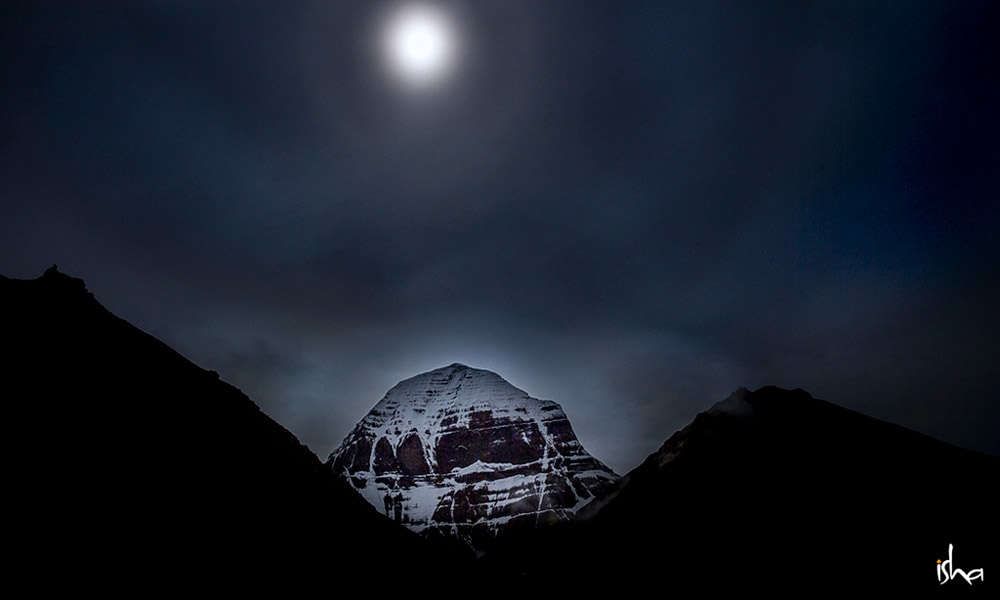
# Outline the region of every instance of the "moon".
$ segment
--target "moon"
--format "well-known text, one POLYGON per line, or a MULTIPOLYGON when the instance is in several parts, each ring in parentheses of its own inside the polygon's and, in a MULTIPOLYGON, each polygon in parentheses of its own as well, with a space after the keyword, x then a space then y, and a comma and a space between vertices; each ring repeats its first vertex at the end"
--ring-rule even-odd
POLYGON ((451 19, 442 10, 427 4, 410 4, 397 9, 385 23, 383 37, 383 50, 392 73, 405 84, 415 88, 426 88, 443 80, 449 73, 454 65, 457 40, 451 19))

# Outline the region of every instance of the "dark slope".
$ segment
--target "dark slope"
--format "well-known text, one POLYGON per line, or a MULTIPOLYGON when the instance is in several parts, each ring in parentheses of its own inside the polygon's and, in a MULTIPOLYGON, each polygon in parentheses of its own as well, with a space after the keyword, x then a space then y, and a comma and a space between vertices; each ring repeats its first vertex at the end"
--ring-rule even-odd
POLYGON ((957 567, 986 569, 986 583, 970 589, 977 594, 995 593, 1000 569, 997 552, 1000 503, 1000 460, 964 450, 814 398, 803 392, 768 387, 752 392, 742 390, 698 417, 624 478, 618 490, 590 520, 531 540, 519 540, 491 559, 497 568, 514 568, 528 580, 547 581, 550 571, 593 573, 593 581, 610 577, 627 586, 654 586, 656 590, 735 589, 807 596, 832 590, 912 592, 919 597, 931 593, 969 593, 967 583, 937 584, 935 559, 946 557, 948 543, 955 544, 957 567))
POLYGON ((0 279, 0 314, 5 354, 3 376, 6 548, 14 550, 13 572, 42 581, 113 583, 135 580, 145 586, 208 579, 240 585, 279 581, 304 582, 362 578, 389 573, 409 576, 424 572, 445 558, 462 562, 447 549, 434 548, 384 518, 332 477, 314 454, 239 391, 101 307, 80 281, 52 269, 36 280, 0 279))

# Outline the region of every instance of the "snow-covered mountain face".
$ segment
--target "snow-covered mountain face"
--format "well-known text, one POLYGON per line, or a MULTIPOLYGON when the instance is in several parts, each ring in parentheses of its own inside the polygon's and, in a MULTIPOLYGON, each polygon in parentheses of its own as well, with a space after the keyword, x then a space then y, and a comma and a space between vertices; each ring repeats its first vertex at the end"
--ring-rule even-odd
POLYGON ((346 477, 357 491, 376 508, 411 529, 430 535, 454 535, 480 550, 499 534, 511 528, 529 527, 570 519, 584 506, 613 488, 618 478, 614 472, 587 453, 575 435, 565 413, 556 402, 535 399, 492 372, 454 364, 399 382, 354 429, 327 461, 336 474, 346 477))

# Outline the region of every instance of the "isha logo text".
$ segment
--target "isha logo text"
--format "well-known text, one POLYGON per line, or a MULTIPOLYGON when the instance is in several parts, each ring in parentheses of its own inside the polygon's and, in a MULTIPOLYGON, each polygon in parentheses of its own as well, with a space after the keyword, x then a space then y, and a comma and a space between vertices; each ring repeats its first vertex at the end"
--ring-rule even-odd
POLYGON ((984 581, 984 573, 983 568, 974 569, 967 571, 955 567, 953 556, 953 545, 949 543, 948 552, 948 558, 945 560, 937 559, 937 575, 939 583, 943 584, 961 577, 971 586, 974 581, 984 581))

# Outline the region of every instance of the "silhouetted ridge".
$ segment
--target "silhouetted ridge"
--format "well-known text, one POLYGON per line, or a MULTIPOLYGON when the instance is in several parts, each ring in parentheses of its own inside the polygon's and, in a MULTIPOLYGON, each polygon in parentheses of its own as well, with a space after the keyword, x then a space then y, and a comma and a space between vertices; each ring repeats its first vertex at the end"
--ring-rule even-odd
MULTIPOLYGON (((240 588, 277 580, 284 585, 319 584, 327 595, 361 584, 377 589, 424 585, 451 595, 482 592, 483 584, 553 596, 593 594, 595 583, 617 583, 616 593, 746 591, 805 597, 841 592, 884 592, 897 598, 970 591, 964 582, 939 586, 934 565, 953 543, 960 568, 986 568, 986 581, 970 590, 986 598, 996 592, 1000 459, 965 450, 813 397, 803 390, 741 389, 697 416, 632 471, 589 499, 575 489, 577 519, 509 532, 476 564, 450 545, 435 545, 392 523, 331 474, 315 455, 235 388, 104 309, 82 283, 53 267, 35 280, 0 279, 0 343, 3 347, 4 472, 8 571, 16 583, 83 589, 117 587, 140 593, 172 585, 204 591, 206 586, 240 588)), ((563 444, 550 467, 562 475, 596 477, 605 467, 581 450, 556 403, 534 400, 493 374, 456 364, 399 383, 361 424, 329 462, 333 470, 358 478, 369 470, 401 487, 420 475, 439 481, 467 476, 490 492, 493 473, 537 464, 530 426, 557 432, 544 446, 563 444), (416 445, 408 428, 393 426, 414 420, 416 400, 442 411, 437 434, 416 445), (456 441, 439 453, 438 442, 452 433, 456 441), (496 459, 497 470, 482 469, 484 455, 496 459), (518 433, 494 439, 482 431, 518 433), (535 408, 548 417, 527 418, 535 408)), ((473 513, 488 502, 467 502, 471 525, 491 515, 473 513)))
POLYGON ((14 522, 5 535, 9 548, 17 548, 15 570, 28 578, 33 569, 43 568, 72 582, 74 574, 105 582, 176 583, 204 578, 237 586, 277 578, 300 582, 326 580, 330 575, 373 576, 389 567, 398 575, 423 572, 438 560, 463 561, 448 548, 436 548, 385 519, 333 477, 313 453, 238 390, 103 308, 80 280, 51 268, 36 280, 0 279, 0 313, 5 357, 4 398, 7 487, 14 522))
MULTIPOLYGON (((765 387, 752 392, 743 388, 699 415, 626 476, 602 504, 589 507, 589 520, 546 534, 514 541, 491 558, 496 569, 518 565, 528 584, 543 583, 554 568, 604 573, 641 589, 650 586, 675 590, 765 590, 806 595, 834 590, 881 590, 922 595, 939 592, 934 560, 945 557, 949 543, 954 544, 967 568, 1000 564, 997 555, 1000 459, 959 448, 812 397, 805 391, 765 387), (532 567, 544 560, 544 569, 532 567)), ((962 592, 957 584, 942 591, 962 592)))

